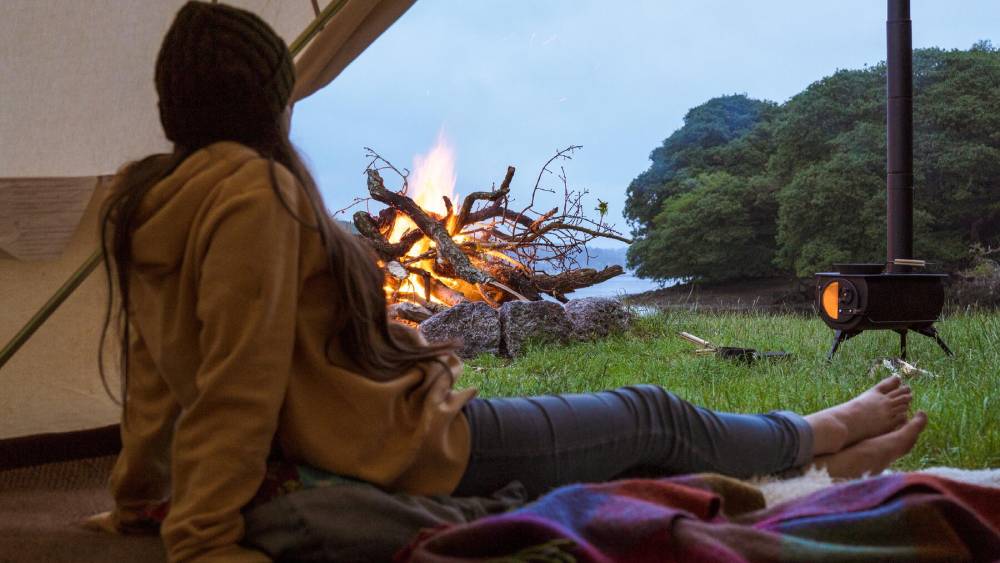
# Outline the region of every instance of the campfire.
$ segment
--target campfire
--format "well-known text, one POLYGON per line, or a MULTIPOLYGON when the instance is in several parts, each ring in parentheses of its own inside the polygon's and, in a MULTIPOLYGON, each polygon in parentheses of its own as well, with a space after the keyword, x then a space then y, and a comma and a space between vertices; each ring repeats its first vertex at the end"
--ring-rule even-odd
POLYGON ((573 145, 557 152, 541 169, 525 205, 517 206, 510 192, 516 168, 509 166, 499 185, 461 197, 455 194, 454 153, 442 137, 437 144, 426 156, 417 158, 414 172, 399 169, 372 149, 366 149, 370 162, 366 170, 368 197, 358 198, 346 210, 363 203, 369 210, 355 212, 352 220, 360 235, 372 245, 385 275, 385 291, 390 304, 412 302, 434 313, 464 301, 483 301, 494 307, 511 300, 534 301, 548 295, 564 303, 572 291, 599 283, 623 273, 622 266, 611 266, 598 270, 584 266, 588 258, 587 243, 598 238, 632 242, 604 221, 607 204, 598 205, 599 220, 588 218, 584 208, 585 190, 570 189, 563 166, 555 168, 581 147, 573 145), (389 188, 383 174, 402 183, 397 191, 389 188), (544 199, 560 200, 558 205, 539 211, 544 199), (558 179, 558 188, 544 187, 543 182, 554 176, 558 179), (385 207, 376 213, 371 208, 374 202, 385 207))

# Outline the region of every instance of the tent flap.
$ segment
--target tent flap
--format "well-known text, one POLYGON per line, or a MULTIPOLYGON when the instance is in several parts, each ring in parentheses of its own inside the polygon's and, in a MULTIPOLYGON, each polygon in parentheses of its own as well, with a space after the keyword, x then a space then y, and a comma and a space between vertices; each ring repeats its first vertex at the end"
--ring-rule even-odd
POLYGON ((362 52, 412 6, 415 0, 382 0, 378 1, 350 0, 344 5, 296 61, 297 80, 292 99, 296 101, 306 98, 331 82, 362 52))
MULTIPOLYGON (((97 215, 106 189, 98 177, 115 173, 124 163, 170 148, 159 125, 153 76, 155 59, 162 37, 184 0, 5 0, 0 29, 0 184, 0 311, 0 343, 6 343, 97 248, 97 215)), ((105 275, 92 275, 0 371, 0 438, 83 429, 113 423, 121 412, 105 394, 97 370, 97 350, 107 298, 105 275)), ((343 4, 298 59, 300 81, 294 99, 299 100, 326 85, 413 4, 413 0, 329 0, 343 4)), ((312 0, 229 0, 232 4, 256 11, 290 43, 316 16, 312 0)), ((330 2, 322 0, 317 5, 324 9, 330 2)))

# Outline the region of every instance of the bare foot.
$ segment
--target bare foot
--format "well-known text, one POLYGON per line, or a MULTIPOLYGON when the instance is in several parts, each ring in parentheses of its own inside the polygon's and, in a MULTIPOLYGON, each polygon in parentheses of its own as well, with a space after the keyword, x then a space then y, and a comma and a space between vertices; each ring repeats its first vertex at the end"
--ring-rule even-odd
POLYGON ((906 413, 912 400, 911 388, 903 384, 899 376, 893 375, 883 380, 873 387, 854 398, 844 403, 804 417, 812 428, 814 436, 814 455, 831 454, 866 439, 876 437, 897 428, 906 421, 906 413))
POLYGON ((814 459, 813 464, 819 467, 825 467, 831 477, 845 479, 857 478, 867 474, 876 474, 881 472, 895 461, 909 452, 928 423, 926 414, 921 411, 896 430, 868 439, 835 454, 823 456, 814 459))

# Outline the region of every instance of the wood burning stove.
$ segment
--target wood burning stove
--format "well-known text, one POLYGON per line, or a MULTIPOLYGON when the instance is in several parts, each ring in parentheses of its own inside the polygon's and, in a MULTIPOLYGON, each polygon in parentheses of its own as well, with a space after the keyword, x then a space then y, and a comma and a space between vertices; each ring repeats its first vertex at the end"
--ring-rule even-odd
POLYGON ((909 0, 887 0, 887 264, 834 264, 837 271, 817 273, 816 302, 821 317, 836 333, 827 359, 832 359, 841 343, 865 330, 894 330, 900 335, 900 358, 906 358, 906 332, 911 331, 933 338, 948 355, 953 355, 933 326, 940 314, 944 303, 944 274, 914 272, 914 268, 926 266, 922 260, 913 260, 913 223, 912 219, 913 189, 912 155, 913 137, 912 110, 912 42, 909 0))

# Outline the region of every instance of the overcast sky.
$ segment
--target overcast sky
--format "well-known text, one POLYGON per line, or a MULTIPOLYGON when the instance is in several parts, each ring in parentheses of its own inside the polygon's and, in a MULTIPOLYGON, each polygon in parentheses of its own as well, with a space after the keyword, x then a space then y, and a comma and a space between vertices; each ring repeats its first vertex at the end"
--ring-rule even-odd
MULTIPOLYGON (((885 1, 873 0, 685 0, 472 0, 420 0, 327 88, 295 106, 293 139, 306 155, 332 211, 365 194, 363 146, 373 147, 396 164, 412 168, 414 155, 428 152, 441 129, 454 147, 457 163, 457 192, 463 194, 499 183, 508 164, 518 167, 511 196, 523 202, 542 164, 558 149, 574 143, 584 147, 565 167, 572 187, 589 189, 592 209, 599 198, 609 202, 610 220, 627 232, 622 214, 627 184, 649 166, 648 153, 681 124, 685 111, 715 96, 736 93, 782 102, 836 69, 862 67, 885 59, 885 1)), ((1000 45, 1000 0, 912 0, 913 47, 967 48, 982 38, 1000 45)))

